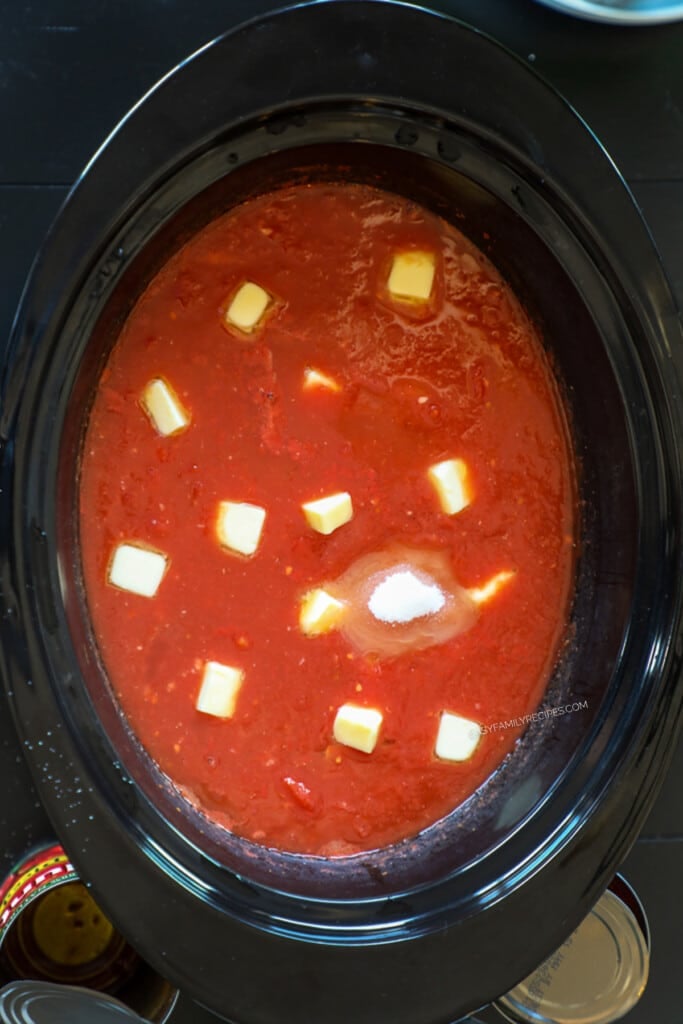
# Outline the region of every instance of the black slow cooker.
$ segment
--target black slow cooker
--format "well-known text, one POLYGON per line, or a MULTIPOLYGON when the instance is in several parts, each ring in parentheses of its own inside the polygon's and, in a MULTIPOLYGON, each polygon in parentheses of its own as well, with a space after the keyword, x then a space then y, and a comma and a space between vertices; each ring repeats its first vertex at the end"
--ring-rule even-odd
POLYGON ((447 1024, 510 988, 564 940, 597 898, 638 833, 665 770, 680 715, 681 607, 681 324, 650 237, 622 180, 599 144, 568 106, 521 62, 475 31, 454 21, 405 4, 341 0, 298 6, 245 25, 206 46, 167 77, 130 112, 86 168, 50 232, 24 293, 2 379, 1 482, 2 677, 29 763, 56 831, 108 915, 147 960, 195 999, 238 1024, 376 1023, 447 1024), (328 860, 270 851, 220 830, 187 805, 142 750, 117 709, 92 636, 82 592, 75 514, 80 441, 96 381, 125 316, 153 274, 187 237, 235 203, 286 182, 335 179, 368 182, 407 195, 456 223, 499 267, 541 330, 566 406, 578 468, 580 539, 570 629, 540 713, 499 770, 461 808, 411 840, 368 853, 328 860))

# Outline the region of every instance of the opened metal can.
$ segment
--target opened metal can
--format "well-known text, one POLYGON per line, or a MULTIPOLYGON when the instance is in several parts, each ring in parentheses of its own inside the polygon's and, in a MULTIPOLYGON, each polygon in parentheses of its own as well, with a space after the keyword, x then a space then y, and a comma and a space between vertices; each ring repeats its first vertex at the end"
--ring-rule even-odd
POLYGON ((109 921, 77 874, 66 853, 58 843, 32 851, 18 864, 0 886, 0 983, 26 979, 77 985, 113 995, 143 1017, 155 1024, 165 1024, 177 1000, 178 991, 146 963, 109 921))

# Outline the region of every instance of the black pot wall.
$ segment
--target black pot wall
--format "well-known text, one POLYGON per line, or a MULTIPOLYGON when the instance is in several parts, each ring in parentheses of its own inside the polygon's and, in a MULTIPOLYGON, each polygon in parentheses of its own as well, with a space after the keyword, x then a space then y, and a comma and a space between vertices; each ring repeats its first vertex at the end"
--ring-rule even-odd
POLYGON ((679 375, 670 355, 682 334, 654 249, 626 190, 599 146, 564 104, 514 59, 468 28, 421 11, 383 3, 344 2, 300 8, 252 24, 212 44, 163 83, 119 128, 71 194, 35 269, 14 331, 11 368, 3 387, 2 535, 3 677, 37 782, 61 839, 117 925, 152 963, 212 1010, 245 1024, 328 1021, 448 1022, 506 990, 562 941, 595 899, 625 854, 653 798, 672 735, 680 702, 680 468, 679 375), (570 636, 543 706, 587 700, 586 711, 530 728, 501 770, 464 807, 414 840, 360 857, 328 861, 277 854, 227 836, 185 807, 149 762, 117 713, 84 615, 74 518, 79 442, 94 383, 126 310, 168 253, 193 231, 242 197, 292 179, 321 176, 370 181, 414 197, 457 223, 496 263, 539 324, 565 401, 579 469, 581 544, 570 636))
MULTIPOLYGON (((607 302, 601 282, 592 282, 592 306, 605 305, 600 326, 588 315, 581 297, 541 236, 529 228, 535 221, 562 243, 577 275, 586 256, 540 198, 529 192, 527 220, 513 212, 482 184, 519 190, 525 181, 513 172, 490 174, 490 161, 464 140, 459 151, 472 177, 432 160, 434 129, 427 117, 377 108, 363 117, 363 142, 325 144, 309 140, 352 138, 359 131, 355 112, 335 107, 301 113, 290 127, 287 147, 261 156, 271 137, 260 127, 243 129, 241 140, 249 146, 251 159, 225 178, 226 150, 222 145, 174 177, 127 221, 117 247, 126 254, 125 267, 112 286, 101 287, 102 262, 95 266, 63 330, 74 353, 68 357, 76 378, 64 381, 61 360, 57 363, 67 402, 61 443, 57 546, 63 564, 73 568, 64 581, 71 634, 93 707, 137 787, 204 851, 251 879, 306 894, 339 897, 372 896, 424 885, 472 861, 500 842, 539 797, 554 785, 583 741, 599 709, 617 660, 634 585, 636 508, 628 432, 613 374, 597 332, 625 333, 620 312, 607 302), (581 546, 572 623, 562 657, 546 699, 547 707, 587 700, 587 712, 568 720, 551 745, 532 729, 505 766, 466 806, 413 841, 373 855, 330 861, 269 853, 226 834, 192 811, 168 781, 159 775, 121 719, 96 655, 79 582, 78 542, 74 531, 80 437, 103 362, 139 292, 172 251, 206 222, 253 193, 288 183, 324 178, 363 181, 408 194, 461 226, 515 283, 546 338, 552 338, 551 356, 565 397, 581 468, 580 494, 581 546), (528 787, 535 778, 533 798, 521 803, 518 815, 510 812, 521 786, 528 787), (601 598, 594 584, 600 577, 612 581, 601 598), (408 152, 395 146, 410 128, 408 152), (604 533, 620 539, 618 545, 604 546, 604 533), (599 429, 603 441, 598 449, 589 442, 599 429), (374 139, 392 139, 394 146, 374 144, 374 139)), ((81 735, 92 712, 87 707, 86 720, 73 722, 74 735, 81 735)), ((101 771, 113 757, 107 751, 101 771)))

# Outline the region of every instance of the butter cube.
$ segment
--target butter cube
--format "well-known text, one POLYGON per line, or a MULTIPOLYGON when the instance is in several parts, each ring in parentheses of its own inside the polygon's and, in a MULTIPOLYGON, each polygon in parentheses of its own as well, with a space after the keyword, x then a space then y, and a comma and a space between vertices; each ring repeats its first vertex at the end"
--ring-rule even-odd
POLYGON ((482 734, 482 730, 479 724, 460 716, 444 711, 441 716, 435 748, 435 754, 438 759, 456 762, 461 762, 470 758, 476 749, 482 734))
POLYGON ((225 719, 233 716, 239 691, 243 683, 244 673, 239 669, 216 662, 210 661, 205 663, 202 681, 195 705, 196 709, 202 713, 225 719))
POLYGON ((313 501, 302 503, 302 509, 308 523, 313 529, 322 534, 328 535, 351 520, 353 516, 353 509, 351 497, 348 492, 338 492, 313 501))
POLYGON ((225 501, 220 502, 216 526, 217 537, 221 545, 243 555, 250 556, 255 553, 259 545, 266 515, 265 509, 254 504, 225 501))
POLYGON ((338 382, 333 378, 319 370, 312 368, 306 368, 304 372, 304 382, 303 386, 305 390, 321 389, 336 392, 340 392, 341 388, 338 382))
POLYGON ((428 476, 437 493, 443 511, 449 515, 457 514, 470 504, 474 496, 468 465, 461 458, 454 458, 432 465, 428 471, 428 476))
POLYGON ((305 594, 300 607, 299 620, 299 627, 306 636, 317 636, 335 628, 343 616, 345 605, 321 588, 317 588, 305 594))
POLYGON ((142 406, 152 424, 160 435, 167 436, 174 434, 186 428, 190 421, 189 415, 183 407, 173 390, 163 379, 154 379, 145 386, 141 399, 142 406))
POLYGON ((435 257, 432 252, 416 250, 408 250, 394 255, 387 286, 389 291, 394 298, 418 302, 425 302, 429 300, 433 287, 435 272, 435 257))
POLYGON ((338 709, 333 726, 334 739, 339 743, 370 754, 375 749, 384 715, 379 710, 348 704, 344 704, 338 709))
POLYGON ((111 585, 138 595, 150 598, 155 596, 167 569, 168 561, 164 554, 134 544, 122 543, 116 549, 109 565, 108 580, 111 585))
POLYGON ((243 283, 234 296, 224 317, 227 323, 236 327, 243 332, 250 333, 257 327, 271 301, 271 297, 268 292, 256 283, 248 281, 243 283))

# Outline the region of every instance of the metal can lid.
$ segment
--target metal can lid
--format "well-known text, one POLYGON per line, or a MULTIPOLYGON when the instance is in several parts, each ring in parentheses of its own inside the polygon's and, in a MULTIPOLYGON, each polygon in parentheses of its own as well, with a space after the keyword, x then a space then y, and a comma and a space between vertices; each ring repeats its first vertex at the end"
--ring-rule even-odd
POLYGON ((649 968, 649 945, 647 936, 633 911, 614 893, 608 890, 565 943, 536 970, 508 993, 493 1004, 503 1017, 515 1024, 610 1024, 622 1018, 638 1002, 646 985, 649 968))
POLYGON ((29 980, 12 982, 0 990, 0 1024, 52 1024, 56 1021, 68 1021, 73 1024, 144 1024, 143 1019, 113 997, 84 988, 38 981, 29 980))

